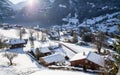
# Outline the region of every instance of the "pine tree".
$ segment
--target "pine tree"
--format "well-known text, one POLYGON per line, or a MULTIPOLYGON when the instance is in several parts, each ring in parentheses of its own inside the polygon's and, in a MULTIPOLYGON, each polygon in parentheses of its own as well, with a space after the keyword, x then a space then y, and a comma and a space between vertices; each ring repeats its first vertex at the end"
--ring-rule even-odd
POLYGON ((36 48, 35 55, 38 60, 39 60, 39 58, 44 56, 44 54, 40 52, 40 48, 36 48))
POLYGON ((4 48, 8 48, 8 45, 2 42, 0 38, 0 49, 4 48))
POLYGON ((78 41, 78 37, 76 33, 74 33, 73 36, 73 43, 77 43, 78 41))

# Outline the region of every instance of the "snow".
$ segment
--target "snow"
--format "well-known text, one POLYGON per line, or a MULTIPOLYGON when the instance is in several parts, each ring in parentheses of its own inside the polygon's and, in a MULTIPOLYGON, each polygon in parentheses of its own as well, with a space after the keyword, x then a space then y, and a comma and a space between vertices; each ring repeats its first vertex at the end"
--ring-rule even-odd
POLYGON ((66 6, 61 4, 59 4, 59 7, 66 8, 66 6))
POLYGON ((72 61, 81 59, 85 59, 87 56, 89 52, 85 52, 85 56, 84 54, 83 56, 84 53, 79 53, 77 54, 72 58, 69 60, 72 61))
POLYGON ((54 0, 48 0, 52 3, 54 3, 56 1, 54 0))
POLYGON ((103 10, 108 8, 108 6, 105 6, 101 8, 103 10))
POLYGON ((49 64, 55 62, 64 62, 65 61, 64 57, 60 54, 56 53, 57 54, 54 54, 47 56, 41 58, 44 59, 45 62, 49 64))
MULTIPOLYGON (((5 74, 12 75, 18 75, 16 74, 25 75, 37 75, 41 74, 46 75, 54 73, 54 74, 59 75, 63 74, 66 75, 79 75, 77 74, 86 75, 90 75, 90 73, 78 72, 67 71, 51 70, 47 69, 43 69, 42 65, 38 65, 34 59, 27 54, 26 55, 26 51, 30 51, 31 50, 30 41, 28 40, 28 42, 25 48, 23 49, 12 49, 8 51, 13 52, 14 52, 18 53, 18 57, 17 57, 12 61, 16 64, 12 66, 8 66, 8 61, 7 59, 2 57, 2 55, 4 52, 5 51, 1 51, 0 54, 0 61, 1 59, 0 66, 0 75, 7 75, 5 74)), ((41 51, 44 52, 50 52, 50 50, 46 47, 50 47, 51 46, 55 52, 56 53, 48 56, 42 57, 45 61, 49 63, 54 62, 65 61, 65 60, 64 56, 68 56, 70 59, 70 61, 74 60, 87 58, 89 60, 93 62, 102 66, 104 66, 104 64, 103 57, 97 54, 91 53, 88 55, 89 52, 93 52, 97 51, 96 49, 90 46, 80 46, 75 44, 60 42, 61 43, 65 45, 73 50, 75 50, 73 51, 72 51, 64 46, 61 47, 63 48, 54 48, 56 47, 56 42, 54 41, 49 40, 49 39, 45 42, 41 42, 36 36, 36 31, 33 36, 38 40, 35 40, 34 43, 34 49, 32 49, 35 53, 35 49, 37 48, 41 48, 41 51), (82 54, 85 53, 85 55, 82 54), (75 54, 74 51, 76 52, 75 54)), ((18 34, 18 29, 9 29, 5 30, 1 28, 0 29, 0 34, 3 39, 7 38, 8 39, 17 39, 20 37, 16 34, 18 34)), ((106 18, 108 18, 110 19, 106 21, 108 22, 115 21, 115 19, 112 19, 110 18, 117 14, 119 13, 114 14, 110 15, 109 14, 91 19, 87 19, 86 21, 79 25, 85 26, 87 24, 95 24, 100 21, 101 21, 106 18)), ((70 25, 70 23, 77 24, 79 23, 79 20, 77 19, 78 15, 76 13, 75 16, 71 18, 71 14, 70 14, 65 18, 63 18, 63 20, 68 22, 69 23, 65 26, 62 27, 65 27, 68 31, 72 29, 73 29, 74 26, 70 25)), ((97 24, 98 28, 98 30, 106 31, 108 27, 107 28, 107 24, 97 24)), ((117 26, 111 26, 113 27, 109 27, 109 32, 113 32, 117 30, 117 26)), ((27 39, 29 38, 29 29, 26 29, 27 32, 23 37, 27 39)), ((63 40, 66 38, 71 39, 73 38, 70 36, 64 37, 64 36, 60 39, 63 40)), ((94 4, 90 3, 90 5, 94 7, 94 4)), ((13 41, 12 43, 16 44, 17 43, 13 41)), ((62 7, 65 5, 58 5, 62 7)), ((20 40, 16 42, 19 43, 17 42, 21 43, 20 40)), ((53 2, 56 0, 50 0, 53 2)), ((93 29, 91 26, 90 29, 93 29)), ((57 35, 59 34, 55 34, 55 36, 57 35)), ((118 19, 117 21, 119 21, 118 19)), ((58 44, 57 46, 58 47, 58 44)))
POLYGON ((74 44, 66 43, 60 42, 74 50, 78 53, 82 53, 88 51, 94 52, 97 51, 96 49, 89 46, 81 46, 74 44))
POLYGON ((109 38, 107 41, 109 45, 115 45, 113 44, 117 42, 117 39, 113 38, 109 38))
POLYGON ((65 50, 66 54, 69 58, 71 58, 76 54, 74 53, 65 47, 63 46, 62 48, 65 50))
POLYGON ((3 57, 4 52, 0 53, 0 61, 1 59, 0 66, 0 74, 3 75, 19 75, 17 74, 22 75, 24 74, 25 75, 26 72, 26 75, 28 75, 30 71, 31 72, 36 71, 41 69, 42 67, 40 69, 34 60, 31 60, 33 59, 29 57, 31 56, 27 56, 29 55, 22 53, 24 54, 18 54, 18 56, 13 59, 13 61, 14 65, 12 66, 8 66, 8 62, 9 62, 7 58, 3 57))
POLYGON ((45 75, 49 75, 54 73, 56 75, 93 75, 95 74, 91 74, 82 72, 78 72, 66 71, 54 70, 41 70, 43 71, 39 71, 32 74, 30 75, 39 75, 40 74, 45 75))
POLYGON ((62 56, 66 56, 66 53, 64 49, 62 48, 56 48, 58 49, 54 49, 55 53, 58 53, 62 55, 62 56))
POLYGON ((103 67, 104 67, 104 58, 98 54, 97 54, 93 52, 87 52, 83 53, 79 53, 77 54, 72 58, 69 60, 71 61, 83 59, 88 59, 88 60, 97 64, 103 67), (85 55, 84 56, 84 54, 85 54, 85 55))
POLYGON ((62 19, 64 21, 68 22, 68 24, 69 26, 71 22, 72 23, 76 25, 80 22, 79 21, 78 16, 75 12, 74 17, 71 17, 71 13, 69 13, 67 17, 62 19))
POLYGON ((27 69, 32 68, 37 68, 37 66, 33 60, 32 62, 32 60, 28 55, 24 54, 19 54, 17 55, 19 56, 12 61, 18 65, 16 66, 15 67, 19 70, 24 69, 25 68, 29 68, 27 69))
POLYGON ((106 65, 104 65, 105 61, 104 63, 104 57, 100 56, 101 55, 91 52, 90 52, 87 57, 88 60, 93 62, 103 67, 106 65))
POLYGON ((41 47, 40 50, 40 52, 45 53, 52 52, 47 48, 49 47, 41 47))
POLYGON ((5 37, 8 38, 16 38, 17 37, 18 39, 17 33, 16 35, 17 30, 16 29, 12 29, 8 30, 0 29, 0 34, 5 37))
POLYGON ((22 44, 26 43, 25 40, 21 39, 14 39, 6 41, 6 44, 14 45, 17 44, 22 44))

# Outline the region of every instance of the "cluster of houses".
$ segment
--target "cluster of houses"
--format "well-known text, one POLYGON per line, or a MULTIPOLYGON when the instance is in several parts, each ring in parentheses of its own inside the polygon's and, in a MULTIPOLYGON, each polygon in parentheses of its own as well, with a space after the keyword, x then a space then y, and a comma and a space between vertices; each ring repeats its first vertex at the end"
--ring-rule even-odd
MULTIPOLYGON (((39 50, 42 56, 39 58, 40 64, 41 62, 44 66, 55 65, 61 65, 65 63, 66 52, 64 51, 62 47, 58 45, 53 45, 55 46, 43 47, 39 48, 39 50)), ((33 51, 33 52, 35 56, 35 51, 33 51)))

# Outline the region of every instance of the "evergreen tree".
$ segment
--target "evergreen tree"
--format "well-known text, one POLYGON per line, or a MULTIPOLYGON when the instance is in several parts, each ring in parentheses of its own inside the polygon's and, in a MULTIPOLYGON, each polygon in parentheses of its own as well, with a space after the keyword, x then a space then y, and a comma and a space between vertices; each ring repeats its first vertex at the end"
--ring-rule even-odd
POLYGON ((73 43, 77 43, 78 41, 78 37, 76 33, 74 33, 73 36, 73 43))
POLYGON ((38 60, 39 60, 39 58, 44 56, 44 54, 40 52, 40 48, 36 48, 35 55, 38 60))
POLYGON ((2 42, 0 38, 0 49, 5 48, 9 47, 8 46, 8 45, 2 42))

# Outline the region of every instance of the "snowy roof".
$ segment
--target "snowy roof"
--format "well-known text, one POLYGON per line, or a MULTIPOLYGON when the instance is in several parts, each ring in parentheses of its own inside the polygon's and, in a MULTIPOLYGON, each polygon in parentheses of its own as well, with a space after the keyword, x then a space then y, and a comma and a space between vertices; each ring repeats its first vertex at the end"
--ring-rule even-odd
POLYGON ((104 67, 104 57, 100 56, 100 55, 93 52, 89 52, 88 56, 87 57, 88 60, 95 63, 96 64, 101 66, 104 67))
POLYGON ((55 52, 60 54, 64 56, 66 56, 66 53, 63 48, 58 48, 53 50, 55 51, 55 52))
POLYGON ((15 44, 21 44, 26 43, 25 40, 21 39, 14 39, 6 41, 6 44, 14 45, 15 44))
POLYGON ((86 52, 84 56, 83 53, 79 53, 74 56, 70 61, 78 60, 82 59, 86 59, 94 63, 103 67, 104 67, 104 58, 98 54, 97 54, 93 52, 86 52))
POLYGON ((65 58, 60 54, 57 53, 55 54, 43 57, 41 58, 45 60, 44 61, 48 63, 49 64, 50 63, 57 62, 61 62, 65 60, 65 58))
POLYGON ((85 55, 82 54, 84 53, 79 53, 77 54, 72 58, 69 60, 72 61, 81 59, 85 59, 87 56, 89 52, 85 52, 85 55))
POLYGON ((40 47, 40 52, 45 53, 52 52, 47 48, 49 47, 42 47, 41 49, 40 47))

